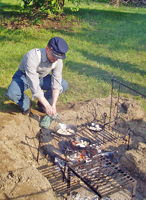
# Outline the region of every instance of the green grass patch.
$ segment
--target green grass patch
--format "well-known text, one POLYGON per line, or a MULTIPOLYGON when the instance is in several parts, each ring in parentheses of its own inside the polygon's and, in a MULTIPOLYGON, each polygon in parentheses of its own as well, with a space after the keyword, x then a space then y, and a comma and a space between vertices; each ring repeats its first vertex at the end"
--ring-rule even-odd
MULTIPOLYGON (((71 12, 70 10, 71 4, 66 4, 64 8, 64 12, 66 15, 66 23, 70 22, 74 19, 74 23, 72 27, 67 29, 55 29, 43 28, 38 31, 34 26, 21 29, 10 29, 4 26, 0 26, 0 78, 0 110, 6 110, 8 105, 3 103, 6 101, 11 102, 5 95, 9 84, 14 73, 17 70, 22 57, 26 52, 33 48, 45 48, 50 38, 56 36, 63 37, 67 42, 69 46, 67 57, 64 61, 63 78, 67 80, 69 87, 65 93, 59 97, 59 102, 66 103, 76 101, 84 101, 89 99, 109 96, 111 93, 111 77, 115 76, 117 80, 130 87, 146 95, 146 19, 146 10, 142 8, 121 7, 117 8, 106 3, 91 2, 89 5, 82 3, 78 12, 71 12)), ((1 0, 0 5, 4 12, 19 12, 18 6, 16 6, 16 1, 7 1, 1 0)), ((138 100, 145 110, 145 99, 139 98, 138 100)), ((28 93, 31 98, 31 92, 28 92, 28 93)), ((133 94, 134 99, 136 95, 133 94)), ((64 23, 61 20, 60 23, 64 23)), ((35 103, 33 105, 35 108, 35 103)))

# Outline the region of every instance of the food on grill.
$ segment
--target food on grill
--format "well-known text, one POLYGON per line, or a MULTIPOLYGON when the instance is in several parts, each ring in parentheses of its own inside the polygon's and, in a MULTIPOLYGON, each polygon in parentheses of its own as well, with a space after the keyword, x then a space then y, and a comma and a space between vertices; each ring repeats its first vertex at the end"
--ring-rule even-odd
POLYGON ((83 147, 87 147, 89 144, 89 142, 82 140, 80 141, 74 141, 71 143, 75 146, 83 147))
POLYGON ((100 131, 103 129, 100 127, 100 124, 93 123, 92 122, 90 126, 87 127, 91 130, 98 131, 100 131))
POLYGON ((66 135, 70 135, 74 133, 74 130, 70 128, 67 129, 66 126, 67 125, 61 124, 61 128, 59 129, 58 129, 57 133, 66 135))

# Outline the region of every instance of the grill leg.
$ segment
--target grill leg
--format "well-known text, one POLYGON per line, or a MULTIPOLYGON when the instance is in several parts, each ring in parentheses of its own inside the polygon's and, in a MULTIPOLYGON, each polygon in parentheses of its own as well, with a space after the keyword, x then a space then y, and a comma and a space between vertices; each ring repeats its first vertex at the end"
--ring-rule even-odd
POLYGON ((133 186, 132 191, 132 195, 131 200, 135 200, 136 188, 136 182, 133 186))
POLYGON ((63 174, 63 183, 64 181, 66 177, 65 177, 66 165, 66 159, 65 161, 63 174))
POLYGON ((68 166, 67 179, 67 196, 71 195, 70 194, 70 168, 68 166))

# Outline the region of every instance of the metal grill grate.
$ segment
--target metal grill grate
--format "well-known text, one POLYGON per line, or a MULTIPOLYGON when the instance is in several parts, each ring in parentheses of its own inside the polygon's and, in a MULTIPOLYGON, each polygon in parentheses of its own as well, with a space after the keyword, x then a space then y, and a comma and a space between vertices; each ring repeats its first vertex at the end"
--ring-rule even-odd
POLYGON ((76 135, 79 136, 81 136, 87 138, 91 140, 93 144, 96 143, 98 145, 105 144, 109 142, 118 140, 118 139, 122 138, 124 139, 126 135, 129 136, 131 131, 131 129, 128 129, 128 131, 124 133, 115 128, 108 125, 105 126, 104 130, 100 131, 101 132, 96 132, 88 129, 87 126, 87 124, 83 124, 79 126, 78 127, 78 131, 76 135))
MULTIPOLYGON (((70 171, 71 171, 79 178, 94 192, 99 196, 99 199, 105 197, 106 197, 110 194, 117 192, 126 188, 132 188, 132 195, 131 199, 134 199, 135 195, 136 185, 136 180, 131 177, 128 173, 122 171, 119 167, 120 166, 115 166, 110 160, 100 155, 94 159, 92 159, 87 162, 76 163, 76 164, 68 166, 68 189, 70 188, 70 171)), ((70 193, 69 190, 68 190, 68 194, 70 193)))

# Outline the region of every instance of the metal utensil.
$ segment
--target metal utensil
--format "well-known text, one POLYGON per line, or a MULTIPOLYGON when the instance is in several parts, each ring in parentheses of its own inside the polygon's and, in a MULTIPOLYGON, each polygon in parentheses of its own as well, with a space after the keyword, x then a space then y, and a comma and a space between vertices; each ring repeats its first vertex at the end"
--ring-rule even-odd
POLYGON ((62 124, 63 124, 63 123, 57 115, 55 119, 57 120, 55 121, 57 121, 62 124))

